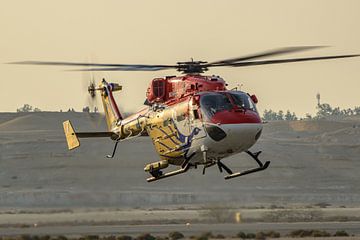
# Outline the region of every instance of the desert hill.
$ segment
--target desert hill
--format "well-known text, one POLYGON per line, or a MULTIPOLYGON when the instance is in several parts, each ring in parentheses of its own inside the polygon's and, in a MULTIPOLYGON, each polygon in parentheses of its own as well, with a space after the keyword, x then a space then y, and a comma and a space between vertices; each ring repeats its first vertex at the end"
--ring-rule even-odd
MULTIPOLYGON (((273 204, 281 206, 295 204, 307 206, 312 204, 325 203, 336 206, 358 206, 360 197, 360 120, 356 118, 340 121, 288 121, 270 122, 264 125, 263 133, 258 143, 253 147, 253 151, 262 150, 261 160, 271 160, 271 165, 266 171, 228 181, 224 180, 217 168, 208 169, 205 176, 201 174, 202 169, 191 169, 188 173, 153 183, 146 183, 147 174, 143 170, 144 164, 159 160, 149 138, 140 138, 120 143, 114 160, 103 157, 112 151, 113 143, 110 139, 86 139, 81 141, 82 146, 74 151, 68 152, 62 128, 62 121, 69 119, 73 122, 75 128, 80 131, 102 131, 106 129, 102 116, 94 115, 95 122, 85 113, 67 113, 43 112, 25 114, 11 113, 0 113, 0 195, 1 207, 57 207, 61 208, 84 207, 135 207, 186 204, 233 204, 241 206, 257 206, 273 204), (100 122, 100 130, 94 127, 100 122)), ((255 163, 245 154, 238 154, 223 161, 235 171, 255 167, 255 163)))

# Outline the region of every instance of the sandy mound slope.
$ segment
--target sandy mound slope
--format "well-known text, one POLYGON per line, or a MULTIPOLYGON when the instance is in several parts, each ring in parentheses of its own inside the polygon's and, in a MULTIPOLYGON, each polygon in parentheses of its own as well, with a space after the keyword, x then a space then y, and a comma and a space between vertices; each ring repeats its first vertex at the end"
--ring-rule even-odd
POLYGON ((360 127, 349 127, 351 128, 346 128, 337 130, 330 132, 326 132, 322 134, 315 137, 313 139, 323 143, 335 144, 344 145, 360 145, 360 127))
POLYGON ((41 112, 41 113, 13 114, 15 116, 13 118, 7 121, 0 123, 0 131, 15 131, 46 130, 53 130, 57 131, 62 130, 62 122, 69 119, 73 122, 75 128, 83 131, 88 130, 97 131, 101 131, 105 130, 104 120, 103 116, 98 114, 94 115, 89 115, 85 113, 51 113, 41 112))
POLYGON ((307 132, 314 133, 327 132, 345 128, 352 127, 358 125, 360 126, 360 121, 357 125, 355 122, 349 121, 345 122, 339 121, 315 120, 303 120, 301 121, 280 121, 270 122, 266 124, 270 127, 268 127, 267 132, 271 133, 272 132, 286 132, 290 131, 299 132, 307 132))

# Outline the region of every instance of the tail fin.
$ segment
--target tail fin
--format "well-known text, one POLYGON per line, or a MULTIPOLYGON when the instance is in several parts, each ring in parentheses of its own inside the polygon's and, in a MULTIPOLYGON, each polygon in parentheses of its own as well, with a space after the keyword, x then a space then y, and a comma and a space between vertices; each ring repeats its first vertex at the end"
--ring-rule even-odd
POLYGON ((70 121, 68 120, 64 122, 63 121, 63 126, 67 142, 68 146, 68 149, 71 150, 76 148, 80 146, 80 143, 78 138, 76 134, 70 121))
POLYGON ((116 123, 123 119, 122 116, 119 111, 118 107, 114 99, 112 92, 114 91, 118 91, 122 89, 122 86, 119 85, 115 83, 107 83, 104 78, 102 82, 102 87, 101 96, 102 100, 107 123, 108 129, 110 132, 116 125, 116 123))

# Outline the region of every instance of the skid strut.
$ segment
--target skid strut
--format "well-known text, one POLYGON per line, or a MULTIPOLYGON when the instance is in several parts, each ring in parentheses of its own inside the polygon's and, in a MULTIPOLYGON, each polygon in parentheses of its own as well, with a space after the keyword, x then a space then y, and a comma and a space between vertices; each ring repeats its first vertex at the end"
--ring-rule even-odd
MULTIPOLYGON (((243 171, 244 172, 240 172, 232 173, 226 176, 225 177, 226 180, 229 179, 245 175, 256 172, 265 170, 270 165, 270 161, 265 161, 267 162, 263 163, 258 159, 259 154, 260 156, 261 151, 253 153, 249 151, 246 151, 246 153, 252 157, 257 163, 259 166, 259 167, 243 171)), ((230 170, 231 171, 226 171, 229 173, 232 171, 230 170)), ((220 164, 224 165, 223 163, 220 164)))
POLYGON ((117 146, 119 142, 119 140, 116 140, 113 151, 111 155, 106 155, 107 158, 113 158, 116 152, 117 146))

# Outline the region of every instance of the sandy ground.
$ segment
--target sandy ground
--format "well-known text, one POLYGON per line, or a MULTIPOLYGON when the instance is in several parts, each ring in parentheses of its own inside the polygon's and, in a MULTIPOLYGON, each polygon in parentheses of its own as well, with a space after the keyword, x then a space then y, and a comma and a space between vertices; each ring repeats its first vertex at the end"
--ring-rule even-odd
MULTIPOLYGON (((32 113, 28 114, 0 113, 0 225, 23 223, 28 224, 43 222, 51 223, 62 222, 126 222, 126 218, 138 223, 160 219, 174 221, 190 219, 203 219, 207 211, 212 211, 213 215, 220 209, 233 217, 239 211, 243 219, 271 219, 282 222, 286 218, 294 218, 307 221, 325 219, 346 221, 359 219, 360 195, 360 119, 356 118, 340 121, 315 121, 275 122, 265 124, 263 134, 259 142, 253 147, 253 151, 263 150, 262 159, 271 161, 270 168, 263 172, 226 181, 216 168, 209 169, 204 177, 201 173, 201 169, 191 170, 186 174, 152 183, 146 183, 147 174, 143 170, 144 164, 158 160, 150 139, 143 137, 120 143, 115 159, 107 159, 103 157, 112 151, 113 143, 110 139, 83 140, 80 148, 72 152, 68 152, 62 129, 62 121, 70 119, 78 131, 105 131, 104 120, 98 116, 93 117, 80 113, 32 113)), ((246 154, 238 154, 223 161, 236 171, 255 166, 246 154)))
MULTIPOLYGON (((278 122, 265 124, 262 138, 251 150, 263 150, 262 159, 271 161, 271 167, 263 172, 226 181, 216 168, 209 169, 204 177, 201 173, 201 169, 192 170, 185 174, 153 183, 146 183, 147 174, 142 170, 146 163, 158 160, 150 140, 144 137, 120 143, 116 157, 106 160, 105 155, 111 152, 113 145, 110 139, 83 140, 80 148, 71 152, 67 151, 61 123, 66 119, 71 119, 76 129, 81 131, 94 130, 97 122, 101 124, 100 131, 105 128, 101 120, 95 119, 95 124, 86 114, 76 113, 36 113, 19 115, 2 113, 0 119, 0 198, 1 208, 61 208, 98 207, 127 208, 177 206, 197 204, 202 205, 224 205, 245 207, 310 205, 323 204, 337 207, 341 206, 354 207, 359 206, 360 192, 360 121, 356 119, 347 121, 312 121, 278 122)), ((223 161, 236 171, 255 166, 246 154, 238 154, 223 161)))
POLYGON ((311 209, 302 209, 297 208, 293 209, 180 209, 165 210, 143 209, 123 209, 119 210, 113 209, 76 209, 64 211, 45 210, 39 211, 21 210, 0 212, 0 227, 9 226, 34 226, 77 225, 85 225, 90 224, 94 225, 111 224, 149 224, 160 223, 164 224, 175 223, 237 223, 270 222, 318 222, 331 221, 333 222, 340 221, 344 222, 359 221, 359 231, 360 229, 360 208, 329 208, 323 209, 319 208, 311 209))

